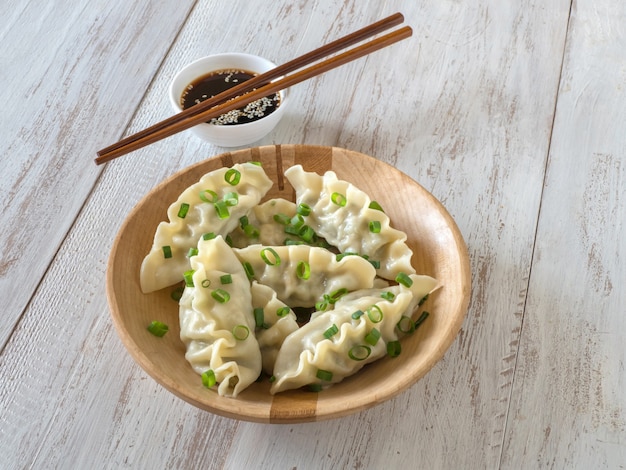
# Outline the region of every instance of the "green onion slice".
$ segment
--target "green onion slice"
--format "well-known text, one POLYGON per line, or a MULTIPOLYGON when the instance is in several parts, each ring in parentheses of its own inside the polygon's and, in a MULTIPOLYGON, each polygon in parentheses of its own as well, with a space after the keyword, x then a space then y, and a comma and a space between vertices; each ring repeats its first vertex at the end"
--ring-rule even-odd
POLYGON ((375 328, 374 328, 365 336, 364 341, 373 346, 375 346, 380 338, 381 334, 379 330, 375 328))
POLYGON ((356 345, 349 350, 348 355, 352 360, 361 361, 367 359, 371 353, 371 347, 364 345, 356 345))
POLYGON ((429 312, 426 311, 425 310, 415 322, 414 325, 414 329, 417 329, 426 319, 429 315, 429 312))
POLYGON ((412 287, 413 281, 406 273, 402 272, 401 272, 396 276, 395 281, 397 282, 408 288, 412 287))
POLYGON ((329 304, 328 299, 327 301, 327 296, 324 296, 324 299, 317 302, 316 301, 315 307, 316 311, 324 311, 328 308, 329 304))
POLYGON ((291 222, 291 218, 290 217, 286 215, 281 213, 278 213, 273 216, 274 221, 282 225, 287 225, 291 222))
POLYGON ((310 383, 307 387, 309 391, 314 392, 318 392, 322 391, 323 388, 321 384, 315 383, 311 384, 310 383))
POLYGON ((193 270, 189 270, 185 272, 183 276, 185 283, 187 287, 194 287, 193 274, 196 272, 193 270))
POLYGON ((243 263, 242 263, 244 270, 249 280, 253 279, 254 277, 254 270, 252 266, 249 262, 245 262, 243 263))
POLYGON ((210 388, 216 385, 217 382, 216 379, 214 371, 211 369, 206 370, 201 376, 203 385, 207 388, 210 388))
POLYGON ((246 224, 243 228, 245 235, 251 238, 255 238, 259 237, 260 233, 260 230, 256 227, 250 224, 246 224))
POLYGON ((178 286, 171 292, 170 297, 174 300, 178 302, 182 297, 184 291, 184 287, 180 286, 178 286))
POLYGON ((198 250, 199 249, 191 247, 193 248, 190 248, 187 254, 187 257, 190 258, 198 255, 198 250))
POLYGON ((347 294, 350 291, 346 288, 341 288, 334 291, 329 294, 329 301, 332 305, 333 304, 337 301, 343 296, 347 294))
POLYGON ((378 202, 374 201, 371 201, 368 207, 375 210, 380 210, 378 211, 384 212, 383 208, 381 206, 378 202))
POLYGON ((395 299, 395 295, 393 292, 389 291, 384 291, 386 292, 381 293, 381 298, 390 302, 391 302, 395 299))
POLYGON ((162 246, 162 249, 165 260, 172 257, 172 253, 171 246, 167 245, 166 246, 162 246))
POLYGON ((235 206, 238 204, 238 200, 239 196, 237 192, 229 192, 224 195, 223 199, 227 206, 235 206))
POLYGON ((380 261, 376 260, 368 260, 373 267, 378 270, 379 268, 380 270, 380 261))
POLYGON ((212 282, 208 279, 204 279, 201 284, 203 288, 206 288, 210 287, 211 283, 212 282))
POLYGON ((218 302, 223 304, 228 302, 230 299, 230 294, 226 291, 220 288, 216 289, 211 292, 211 296, 218 302))
POLYGON ((367 309, 367 314, 369 319, 374 323, 379 323, 383 318, 383 313, 381 309, 377 305, 373 305, 367 309))
POLYGON ((223 285, 227 284, 231 284, 233 282, 231 274, 227 274, 220 276, 220 283, 223 285))
POLYGON ((271 247, 267 247, 260 251, 260 255, 264 262, 268 265, 273 266, 277 266, 281 264, 281 259, 277 252, 271 247), (269 252, 270 256, 267 256, 269 252))
POLYGON ((299 261, 296 267, 296 273, 297 277, 304 280, 308 280, 310 277, 311 271, 309 263, 305 261, 299 261))
POLYGON ((245 215, 241 217, 240 217, 239 221, 240 223, 240 227, 243 229, 249 224, 249 220, 247 216, 245 215))
POLYGON ((429 296, 429 294, 426 294, 418 303, 418 307, 422 306, 427 300, 429 296))
POLYGON ((190 205, 186 203, 182 203, 179 209, 178 213, 178 217, 181 218, 185 218, 189 210, 190 205))
POLYGON ((319 368, 316 374, 316 377, 324 381, 331 381, 333 376, 333 374, 331 371, 320 369, 319 368))
POLYGON ((340 253, 336 255, 336 261, 340 261, 347 256, 358 256, 358 253, 352 252, 346 252, 344 253, 340 253))
POLYGON ((214 239, 216 238, 216 234, 212 232, 209 232, 202 235, 203 240, 209 240, 214 239))
POLYGON ((216 203, 219 198, 218 194, 216 192, 209 189, 207 189, 200 192, 199 196, 201 200, 207 203, 216 203))
POLYGON ((314 238, 316 235, 314 231, 311 227, 307 225, 303 225, 298 231, 298 236, 303 240, 306 242, 312 242, 314 238))
POLYGON ((163 337, 169 330, 169 327, 165 324, 159 321, 154 320, 150 323, 147 328, 148 331, 155 336, 159 337, 163 337))
POLYGON ((297 214, 298 214, 302 216, 308 216, 311 212, 311 207, 308 205, 304 203, 299 203, 296 209, 297 214))
POLYGON ((255 325, 258 329, 259 328, 263 327, 264 323, 264 309, 261 307, 257 308, 254 308, 253 312, 255 321, 255 325))
POLYGON ((381 229, 381 223, 378 221, 374 220, 369 222, 369 231, 372 233, 380 233, 381 229))
POLYGON ((364 312, 362 310, 358 310, 353 313, 352 312, 351 318, 355 320, 359 319, 360 317, 364 315, 364 312))
POLYGON ((347 202, 346 196, 342 194, 337 192, 333 192, 331 195, 331 201, 335 204, 341 207, 345 207, 345 206, 347 202))
POLYGON ((304 225, 305 222, 303 216, 299 214, 295 214, 292 218, 291 217, 290 224, 297 229, 304 225))
POLYGON ((332 324, 323 334, 323 335, 326 339, 330 339, 333 336, 339 332, 339 330, 336 324, 332 324))
POLYGON ((215 202, 214 206, 217 214, 220 219, 224 219, 228 218, 230 214, 229 211, 228 206, 226 202, 222 200, 215 202))
POLYGON ((236 185, 240 182, 241 176, 241 174, 238 170, 230 168, 225 174, 225 178, 224 176, 226 182, 231 185, 236 185))
POLYGON ((287 238, 287 239, 284 240, 284 245, 288 246, 293 245, 302 245, 306 243, 302 240, 295 240, 287 238))
POLYGON ((237 325, 233 328, 232 333, 233 335, 236 340, 242 341, 248 338, 250 332, 248 327, 245 325, 237 325))
POLYGON ((276 314, 279 318, 286 316, 290 313, 291 309, 289 307, 285 306, 286 307, 281 307, 277 309, 276 314))
POLYGON ((391 357, 398 357, 401 353, 401 345, 400 341, 395 340, 397 341, 390 341, 387 345, 387 354, 391 357))
POLYGON ((405 334, 409 334, 413 332, 415 330, 415 326, 411 318, 405 315, 403 315, 400 319, 396 325, 399 331, 405 334))

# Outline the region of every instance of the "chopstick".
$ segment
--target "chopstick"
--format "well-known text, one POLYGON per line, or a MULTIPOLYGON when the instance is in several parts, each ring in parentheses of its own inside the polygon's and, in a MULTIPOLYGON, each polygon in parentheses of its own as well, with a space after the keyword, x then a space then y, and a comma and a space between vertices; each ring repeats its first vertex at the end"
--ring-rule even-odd
POLYGON ((212 98, 190 108, 97 152, 96 164, 101 164, 187 129, 251 102, 316 76, 411 36, 412 30, 408 26, 387 34, 290 75, 285 75, 290 71, 295 70, 328 54, 337 51, 397 24, 403 21, 403 17, 399 12, 389 17, 304 55, 265 73, 257 76, 212 98), (284 75, 284 77, 273 82, 268 81, 284 75))

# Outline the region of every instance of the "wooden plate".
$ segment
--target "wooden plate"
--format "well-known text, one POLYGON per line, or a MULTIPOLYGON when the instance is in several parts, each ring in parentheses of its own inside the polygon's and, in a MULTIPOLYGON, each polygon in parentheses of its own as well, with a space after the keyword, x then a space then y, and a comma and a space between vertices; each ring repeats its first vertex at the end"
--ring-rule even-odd
POLYGON ((470 275, 468 255, 464 241, 454 221, 442 205, 426 190, 410 178, 391 166, 371 157, 353 151, 332 147, 297 145, 281 145, 252 148, 225 153, 182 170, 157 186, 139 202, 126 219, 114 243, 107 271, 107 294, 114 324, 126 348, 142 368, 165 388, 193 405, 220 415, 248 421, 286 423, 316 421, 344 416, 376 405, 398 394, 424 376, 444 354, 458 333, 468 307, 470 292, 470 275), (166 210, 184 189, 196 182, 208 171, 246 161, 260 161, 275 185, 265 199, 281 196, 294 201, 294 192, 282 174, 285 169, 295 164, 302 164, 305 170, 321 173, 331 169, 341 178, 354 184, 380 203, 390 217, 393 226, 407 233, 409 245, 414 253, 412 262, 418 273, 427 274, 438 279, 443 287, 430 297, 425 307, 432 314, 414 334, 403 339, 401 356, 395 358, 385 358, 367 366, 357 374, 321 393, 297 390, 270 396, 268 381, 255 383, 234 399, 218 396, 216 392, 206 389, 184 358, 185 349, 179 338, 178 304, 170 298, 171 288, 146 295, 141 292, 139 284, 140 265, 151 246, 155 229, 160 221, 167 220, 166 210), (153 319, 168 323, 170 330, 162 339, 152 335, 145 329, 153 319))

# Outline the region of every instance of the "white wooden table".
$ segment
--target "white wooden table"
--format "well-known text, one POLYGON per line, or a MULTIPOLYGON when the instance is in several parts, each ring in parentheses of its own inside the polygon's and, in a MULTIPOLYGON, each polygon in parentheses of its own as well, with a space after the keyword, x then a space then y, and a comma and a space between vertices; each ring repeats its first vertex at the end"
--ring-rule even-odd
POLYGON ((626 459, 626 3, 621 0, 428 0, 268 2, 237 0, 5 2, 0 27, 0 162, 0 430, 0 468, 265 468, 278 469, 479 468, 625 468, 626 459), (104 279, 110 247, 123 219, 146 192, 175 171, 223 151, 184 132, 100 167, 93 163, 96 150, 170 115, 166 92, 173 74, 188 61, 213 53, 235 50, 258 54, 280 63, 400 10, 414 30, 414 37, 294 88, 289 116, 259 144, 294 143, 333 145, 366 153, 396 166, 431 191, 454 216, 469 246, 473 278, 472 303, 458 338, 435 369, 403 394, 373 409, 341 419, 310 424, 276 425, 240 422, 198 410, 160 387, 133 362, 113 329, 105 296, 104 279))

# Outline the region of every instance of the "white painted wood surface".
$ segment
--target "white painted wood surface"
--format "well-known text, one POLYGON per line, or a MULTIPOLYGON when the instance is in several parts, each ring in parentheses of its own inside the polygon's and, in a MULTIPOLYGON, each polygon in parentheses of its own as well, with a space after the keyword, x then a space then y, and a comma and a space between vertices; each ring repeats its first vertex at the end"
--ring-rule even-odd
POLYGON ((243 0, 186 2, 163 0, 135 6, 130 2, 25 3, 10 6, 1 26, 0 79, 4 108, 0 129, 0 193, 4 206, 0 224, 0 468, 364 468, 623 468, 626 461, 626 322, 624 314, 626 191, 626 5, 619 0, 389 1, 248 2, 243 0), (199 411, 158 386, 133 363, 112 328, 104 291, 104 274, 111 244, 126 213, 150 188, 179 169, 223 151, 183 133, 98 168, 92 162, 95 150, 169 115, 166 93, 169 80, 180 66, 204 54, 243 50, 282 62, 399 10, 416 32, 411 39, 294 88, 290 114, 262 143, 303 143, 341 146, 366 153, 391 163, 421 183, 445 204, 464 234, 470 251, 474 286, 471 306, 459 337, 440 364, 406 392, 376 408, 336 421, 297 425, 267 425, 238 422, 199 411))

